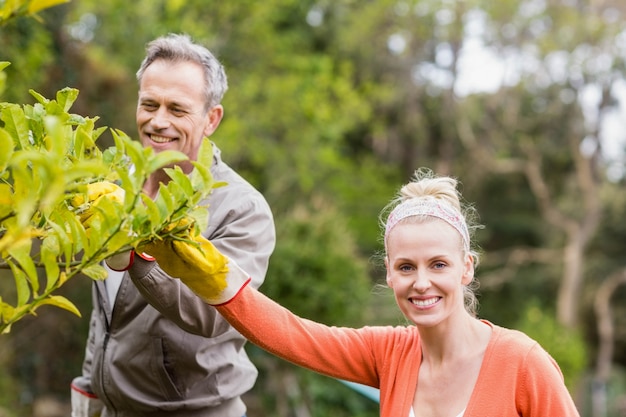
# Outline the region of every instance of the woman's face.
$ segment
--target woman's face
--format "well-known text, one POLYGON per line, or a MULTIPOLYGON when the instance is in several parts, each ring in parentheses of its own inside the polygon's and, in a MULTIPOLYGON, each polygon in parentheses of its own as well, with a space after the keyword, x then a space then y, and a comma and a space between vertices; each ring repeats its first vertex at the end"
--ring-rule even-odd
POLYGON ((387 237, 387 256, 385 260, 387 271, 387 283, 393 289, 398 306, 405 316, 419 326, 431 327, 441 323, 457 312, 464 312, 463 287, 472 281, 474 272, 472 257, 464 251, 460 234, 451 226, 442 220, 434 219, 419 223, 401 223, 394 227, 387 237))

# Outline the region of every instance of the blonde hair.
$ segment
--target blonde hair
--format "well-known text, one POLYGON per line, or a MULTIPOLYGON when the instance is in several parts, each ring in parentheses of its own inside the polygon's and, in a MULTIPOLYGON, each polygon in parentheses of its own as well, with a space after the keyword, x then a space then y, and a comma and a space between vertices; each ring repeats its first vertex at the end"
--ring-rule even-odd
MULTIPOLYGON (((461 195, 457 188, 458 182, 455 178, 447 176, 435 176, 431 170, 424 168, 415 171, 411 182, 402 186, 397 195, 382 211, 379 219, 383 235, 383 240, 385 247, 385 258, 387 249, 386 244, 388 234, 395 225, 410 222, 423 222, 437 218, 446 222, 455 228, 462 237, 464 253, 472 257, 475 268, 479 263, 479 254, 477 250, 472 248, 471 236, 476 229, 481 226, 474 222, 477 216, 473 207, 468 204, 463 203, 461 195)), ((474 278, 471 283, 464 287, 464 302, 466 310, 473 315, 477 314, 478 303, 476 293, 478 286, 478 281, 474 278)))

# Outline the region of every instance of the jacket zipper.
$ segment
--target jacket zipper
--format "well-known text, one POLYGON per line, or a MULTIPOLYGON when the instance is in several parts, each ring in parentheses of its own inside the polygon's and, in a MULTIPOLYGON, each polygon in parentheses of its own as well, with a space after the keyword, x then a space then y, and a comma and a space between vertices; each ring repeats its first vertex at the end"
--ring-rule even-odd
POLYGON ((100 382, 106 402, 105 403, 107 408, 116 415, 116 410, 107 394, 107 392, 104 375, 106 371, 105 366, 108 343, 110 339, 111 329, 111 324, 109 321, 106 310, 106 305, 102 298, 102 294, 97 284, 93 284, 96 285, 96 289, 98 297, 98 303, 101 311, 104 318, 105 329, 105 333, 103 343, 101 360, 100 367, 101 371, 99 376, 100 382))

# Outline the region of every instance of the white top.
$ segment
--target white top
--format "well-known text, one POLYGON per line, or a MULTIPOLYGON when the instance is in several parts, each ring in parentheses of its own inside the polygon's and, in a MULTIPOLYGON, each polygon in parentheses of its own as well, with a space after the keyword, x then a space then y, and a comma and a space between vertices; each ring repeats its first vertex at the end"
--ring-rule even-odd
MULTIPOLYGON (((414 411, 412 407, 411 407, 409 415, 409 417, 415 417, 414 411)), ((457 417, 462 417, 465 411, 464 409, 461 413, 456 416, 457 417)))
POLYGON ((125 271, 115 271, 109 268, 105 261, 103 264, 108 273, 108 275, 104 282, 106 287, 108 297, 111 307, 115 304, 115 299, 121 283, 125 271))

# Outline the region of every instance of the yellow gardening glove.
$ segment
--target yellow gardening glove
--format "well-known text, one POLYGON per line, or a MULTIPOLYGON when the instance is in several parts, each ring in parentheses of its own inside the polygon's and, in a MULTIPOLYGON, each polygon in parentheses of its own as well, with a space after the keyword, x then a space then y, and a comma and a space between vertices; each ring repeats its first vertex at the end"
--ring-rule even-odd
POLYGON ((232 260, 218 251, 212 243, 202 236, 192 237, 193 243, 184 240, 172 239, 156 240, 141 246, 139 250, 155 258, 161 268, 173 278, 178 278, 185 284, 197 295, 210 305, 219 305, 227 303, 234 298, 237 294, 250 280, 249 275, 245 272, 232 260))

